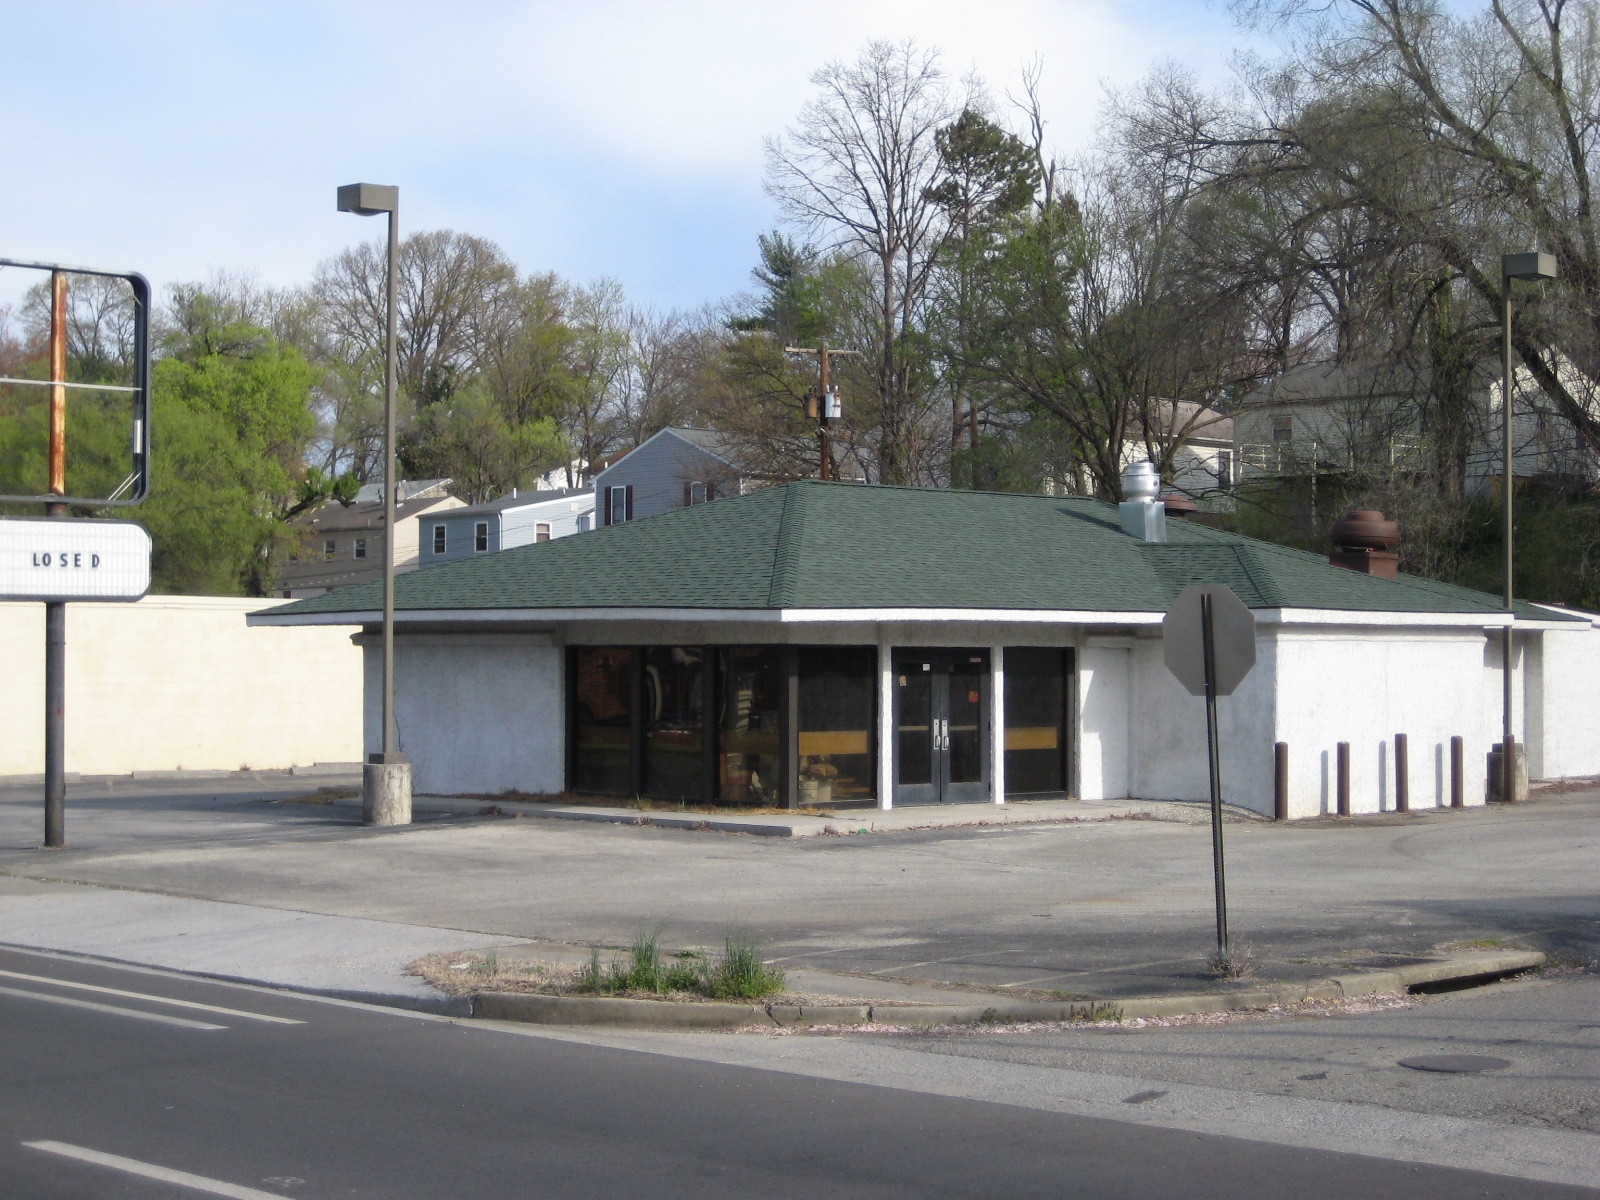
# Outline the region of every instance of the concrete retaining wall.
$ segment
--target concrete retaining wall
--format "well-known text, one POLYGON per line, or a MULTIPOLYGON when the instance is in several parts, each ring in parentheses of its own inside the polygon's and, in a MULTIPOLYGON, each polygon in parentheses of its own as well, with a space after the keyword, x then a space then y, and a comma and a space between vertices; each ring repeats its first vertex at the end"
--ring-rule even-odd
MULTIPOLYGON (((256 599, 156 595, 133 604, 73 603, 67 607, 66 770, 86 775, 197 770, 277 769, 323 762, 355 763, 361 756, 361 657, 346 627, 247 628, 245 614, 284 602, 256 599)), ((37 775, 43 772, 44 605, 36 603, 0 603, 0 657, 6 676, 0 699, 0 776, 37 775)))

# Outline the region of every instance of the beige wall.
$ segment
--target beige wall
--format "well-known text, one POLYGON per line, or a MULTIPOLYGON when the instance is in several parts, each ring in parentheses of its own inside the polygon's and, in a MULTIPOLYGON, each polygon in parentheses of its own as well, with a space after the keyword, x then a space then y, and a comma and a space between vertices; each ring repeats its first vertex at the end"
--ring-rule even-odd
MULTIPOLYGON (((245 614, 285 602, 256 599, 162 596, 130 604, 76 602, 67 606, 66 771, 85 775, 126 774, 136 771, 270 769, 324 762, 360 762, 362 730, 362 652, 350 642, 354 629, 341 627, 247 628, 245 614)), ((36 603, 0 603, 0 660, 6 672, 0 702, 0 776, 42 774, 44 605, 36 603)))

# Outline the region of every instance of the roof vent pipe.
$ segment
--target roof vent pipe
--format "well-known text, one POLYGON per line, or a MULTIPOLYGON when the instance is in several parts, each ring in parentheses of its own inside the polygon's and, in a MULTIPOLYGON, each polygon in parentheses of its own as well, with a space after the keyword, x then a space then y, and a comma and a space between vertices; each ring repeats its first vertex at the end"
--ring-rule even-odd
POLYGON ((1126 500, 1118 506, 1122 530, 1128 535, 1147 542, 1165 543, 1166 539, 1166 509, 1157 498, 1161 485, 1159 473, 1153 463, 1146 461, 1128 465, 1122 475, 1122 486, 1126 500))

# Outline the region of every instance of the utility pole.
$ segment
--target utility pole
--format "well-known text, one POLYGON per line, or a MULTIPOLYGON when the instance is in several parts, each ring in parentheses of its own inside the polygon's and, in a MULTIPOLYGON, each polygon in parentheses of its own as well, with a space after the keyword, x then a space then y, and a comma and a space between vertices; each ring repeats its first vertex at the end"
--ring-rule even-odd
MULTIPOLYGON (((65 760, 66 602, 52 599, 45 604, 46 630, 45 676, 45 848, 65 848, 65 760)), ((67 323, 68 279, 64 270, 51 271, 51 321, 49 346, 51 386, 48 452, 49 462, 49 494, 66 497, 66 392, 68 349, 67 323)), ((50 502, 45 507, 50 518, 63 519, 70 517, 66 503, 50 502)))
POLYGON ((819 363, 819 394, 814 397, 807 396, 806 414, 817 420, 820 457, 820 478, 825 481, 831 480, 831 436, 829 430, 829 422, 842 416, 842 407, 836 391, 830 388, 830 360, 836 356, 859 355, 859 351, 828 348, 825 340, 820 340, 817 348, 785 347, 787 353, 816 355, 819 363))

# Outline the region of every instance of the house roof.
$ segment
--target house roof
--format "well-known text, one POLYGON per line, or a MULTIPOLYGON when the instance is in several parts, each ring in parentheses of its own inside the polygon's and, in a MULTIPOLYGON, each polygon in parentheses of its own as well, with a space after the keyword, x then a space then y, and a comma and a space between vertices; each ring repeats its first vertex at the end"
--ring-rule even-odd
MULTIPOLYGON (((397 490, 397 499, 402 502, 408 500, 426 497, 442 497, 448 494, 448 486, 454 482, 449 478, 436 478, 425 480, 403 480, 399 482, 397 490)), ((360 503, 382 503, 382 482, 366 483, 359 490, 353 502, 360 503)))
MULTIPOLYGON (((326 534, 351 531, 373 530, 382 531, 385 517, 385 505, 380 502, 355 502, 347 506, 337 501, 330 501, 296 519, 296 526, 316 534, 326 534)), ((459 511, 460 501, 442 492, 405 499, 396 505, 396 522, 440 510, 459 511)))
POLYGON ((500 513, 511 510, 580 497, 593 497, 593 488, 581 488, 514 491, 494 500, 451 510, 448 515, 455 517, 500 513))
MULTIPOLYGON (((1495 596, 1408 576, 1394 582, 1333 566, 1319 556, 1182 521, 1169 521, 1167 544, 1148 544, 1122 533, 1116 506, 1086 498, 888 487, 800 481, 550 541, 432 567, 396 580, 396 609, 403 611, 586 609, 962 609, 1160 613, 1193 582, 1224 582, 1250 607, 1328 609, 1368 612, 1496 615, 1502 611, 1495 596)), ((271 610, 274 619, 375 611, 382 601, 379 586, 363 584, 271 610)), ((1581 619, 1530 607, 1525 615, 1546 620, 1581 619)))

